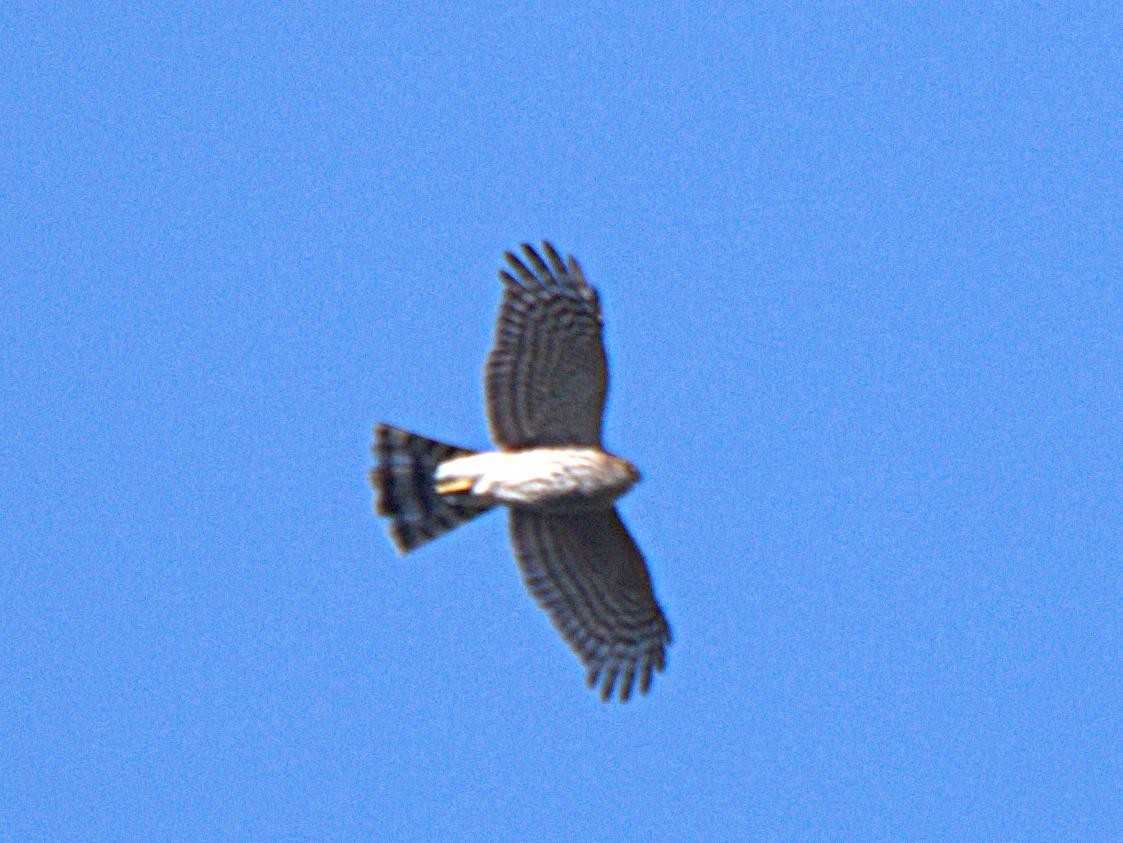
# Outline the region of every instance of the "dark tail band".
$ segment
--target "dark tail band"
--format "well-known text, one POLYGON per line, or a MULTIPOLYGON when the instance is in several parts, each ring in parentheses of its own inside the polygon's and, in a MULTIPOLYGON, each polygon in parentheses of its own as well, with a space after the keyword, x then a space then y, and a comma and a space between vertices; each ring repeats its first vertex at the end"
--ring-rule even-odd
POLYGON ((463 496, 439 495, 434 486, 434 476, 438 466, 449 459, 474 453, 470 450, 459 448, 384 424, 377 424, 372 449, 377 464, 370 470, 370 481, 376 493, 375 512, 391 519, 389 526, 390 537, 401 554, 405 554, 491 508, 467 501, 463 496))

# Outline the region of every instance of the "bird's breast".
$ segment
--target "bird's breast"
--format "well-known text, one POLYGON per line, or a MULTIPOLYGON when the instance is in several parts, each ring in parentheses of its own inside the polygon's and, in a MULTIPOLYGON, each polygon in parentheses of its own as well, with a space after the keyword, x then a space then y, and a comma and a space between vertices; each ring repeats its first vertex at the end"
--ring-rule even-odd
POLYGON ((606 508, 636 482, 639 476, 631 464, 600 449, 590 448, 545 447, 513 451, 485 452, 449 460, 439 466, 436 477, 438 483, 455 486, 457 481, 471 481, 471 495, 489 503, 556 512, 566 512, 606 508))

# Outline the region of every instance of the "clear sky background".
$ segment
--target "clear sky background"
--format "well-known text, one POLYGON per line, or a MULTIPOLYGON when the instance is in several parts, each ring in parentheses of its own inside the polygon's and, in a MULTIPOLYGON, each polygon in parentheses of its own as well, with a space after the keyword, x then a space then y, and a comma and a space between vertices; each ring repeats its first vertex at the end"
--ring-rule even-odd
POLYGON ((0 555, 0 836, 4 839, 596 840, 873 839, 1118 839, 1123 830, 1123 60, 1119 4, 931 4, 927 9, 792 3, 516 4, 227 4, 223 5, 53 4, 0 11, 0 555), (495 274, 504 249, 548 237, 580 259, 604 301, 612 378, 606 444, 639 465, 645 480, 621 503, 676 633, 667 668, 646 698, 604 706, 584 687, 581 667, 522 588, 500 514, 479 519, 408 558, 397 558, 370 507, 369 430, 380 419, 473 448, 487 446, 480 378, 501 290, 495 274))

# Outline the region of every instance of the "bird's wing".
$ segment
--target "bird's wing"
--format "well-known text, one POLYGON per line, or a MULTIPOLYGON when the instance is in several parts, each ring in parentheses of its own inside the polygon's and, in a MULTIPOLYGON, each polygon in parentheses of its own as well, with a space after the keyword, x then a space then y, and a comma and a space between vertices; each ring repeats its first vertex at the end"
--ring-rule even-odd
POLYGON ((615 509, 568 515, 546 515, 513 508, 510 513, 510 529, 514 550, 526 585, 587 669, 587 685, 600 687, 600 698, 607 701, 617 689, 621 702, 629 698, 637 678, 640 693, 647 693, 653 673, 664 670, 665 648, 671 641, 671 631, 654 595, 644 559, 615 509))
POLYGON ((486 405, 492 437, 498 445, 511 448, 550 445, 600 445, 601 423, 607 389, 607 363, 601 336, 601 312, 596 292, 585 280, 579 265, 571 255, 565 263, 550 243, 543 244, 546 261, 530 245, 523 244, 524 260, 509 252, 505 255, 510 268, 499 273, 505 289, 497 324, 495 342, 485 370, 486 405))

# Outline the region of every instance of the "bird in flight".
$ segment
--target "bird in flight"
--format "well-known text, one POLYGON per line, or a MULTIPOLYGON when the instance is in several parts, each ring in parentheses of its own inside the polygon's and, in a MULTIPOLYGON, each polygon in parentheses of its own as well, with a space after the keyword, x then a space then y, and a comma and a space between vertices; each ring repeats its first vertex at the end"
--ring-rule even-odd
POLYGON ((588 687, 599 687, 600 699, 628 701, 635 685, 646 694, 654 672, 662 672, 671 631, 654 594, 644 559, 613 504, 640 478, 634 465, 604 450, 600 435, 608 378, 599 299, 572 255, 565 262, 550 243, 544 242, 541 255, 527 243, 522 245, 522 257, 506 252, 507 268, 498 272, 504 288, 493 347, 485 367, 486 411, 496 450, 478 452, 442 443, 382 423, 376 426, 372 449, 377 463, 370 472, 378 514, 389 518, 389 536, 402 555, 497 505, 507 506, 511 543, 526 586, 586 668, 588 687))

